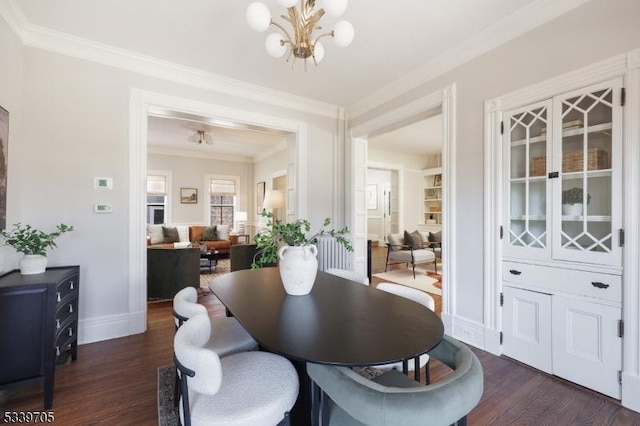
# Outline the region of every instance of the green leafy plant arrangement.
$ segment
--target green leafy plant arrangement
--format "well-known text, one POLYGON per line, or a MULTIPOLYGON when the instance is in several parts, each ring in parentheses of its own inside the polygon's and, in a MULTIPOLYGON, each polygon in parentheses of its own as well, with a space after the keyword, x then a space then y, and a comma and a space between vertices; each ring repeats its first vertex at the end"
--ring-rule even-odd
MULTIPOLYGON (((578 187, 574 187, 563 191, 562 194, 562 204, 583 204, 583 189, 578 187)), ((587 193, 587 204, 589 204, 591 199, 591 195, 587 193)))
POLYGON ((49 234, 34 228, 29 225, 22 226, 20 223, 16 223, 10 231, 4 230, 0 230, 0 237, 5 240, 5 244, 14 248, 19 252, 29 255, 39 255, 46 256, 46 249, 57 247, 54 240, 63 234, 73 230, 73 226, 69 226, 64 224, 57 225, 56 230, 49 234))
POLYGON ((282 223, 278 220, 274 221, 272 212, 262 211, 261 216, 268 218, 267 227, 269 230, 263 233, 256 235, 254 239, 256 243, 257 251, 252 264, 252 270, 267 265, 271 265, 276 263, 278 259, 277 254, 279 249, 282 245, 297 246, 303 246, 316 243, 318 236, 330 236, 335 237, 337 242, 343 246, 349 251, 353 251, 352 243, 344 237, 349 233, 348 226, 338 230, 333 229, 329 230, 324 229, 330 225, 330 218, 325 219, 320 230, 309 237, 306 236, 311 230, 311 225, 309 221, 304 219, 299 219, 291 223, 282 223))

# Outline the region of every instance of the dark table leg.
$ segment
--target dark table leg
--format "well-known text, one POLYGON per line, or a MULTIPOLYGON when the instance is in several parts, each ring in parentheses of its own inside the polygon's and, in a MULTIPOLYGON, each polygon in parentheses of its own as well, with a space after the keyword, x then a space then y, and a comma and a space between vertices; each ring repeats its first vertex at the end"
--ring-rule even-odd
POLYGON ((311 381, 307 373, 306 366, 306 361, 290 360, 298 373, 300 386, 297 400, 291 411, 291 415, 290 417, 292 426, 311 426, 312 408, 312 402, 311 381))

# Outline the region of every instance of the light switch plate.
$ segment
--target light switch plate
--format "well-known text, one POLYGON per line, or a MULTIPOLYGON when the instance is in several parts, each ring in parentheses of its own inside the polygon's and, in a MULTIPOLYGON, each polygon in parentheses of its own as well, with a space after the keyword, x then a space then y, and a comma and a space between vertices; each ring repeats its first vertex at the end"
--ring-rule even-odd
POLYGON ((94 188, 97 189, 104 189, 111 190, 113 187, 113 179, 109 177, 94 177, 94 188))

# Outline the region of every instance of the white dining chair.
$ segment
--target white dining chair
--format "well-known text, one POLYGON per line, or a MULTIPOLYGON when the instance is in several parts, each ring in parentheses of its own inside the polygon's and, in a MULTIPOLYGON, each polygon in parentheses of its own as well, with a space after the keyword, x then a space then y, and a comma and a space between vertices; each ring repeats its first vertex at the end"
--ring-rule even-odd
POLYGON ((330 274, 354 281, 364 285, 369 285, 369 280, 367 276, 352 270, 348 270, 335 268, 330 268, 325 270, 325 272, 330 274))
POLYGON ((295 403, 299 392, 299 381, 297 372, 292 363, 282 356, 266 352, 258 351, 235 353, 222 358, 214 351, 206 347, 211 335, 211 322, 206 314, 199 314, 192 317, 177 330, 174 339, 174 360, 182 378, 181 382, 180 419, 183 426, 237 426, 260 425, 269 426, 290 424, 289 412, 295 403))
MULTIPOLYGON (((384 282, 377 285, 376 289, 397 295, 411 300, 424 306, 432 311, 435 311, 435 301, 428 293, 402 285, 384 282)), ((429 355, 424 354, 419 357, 418 371, 416 368, 414 359, 408 360, 408 371, 414 371, 417 380, 420 376, 420 369, 424 367, 426 376, 426 383, 430 384, 429 361, 429 355)), ((380 365, 374 367, 384 371, 393 370, 403 370, 403 362, 397 362, 380 365)))

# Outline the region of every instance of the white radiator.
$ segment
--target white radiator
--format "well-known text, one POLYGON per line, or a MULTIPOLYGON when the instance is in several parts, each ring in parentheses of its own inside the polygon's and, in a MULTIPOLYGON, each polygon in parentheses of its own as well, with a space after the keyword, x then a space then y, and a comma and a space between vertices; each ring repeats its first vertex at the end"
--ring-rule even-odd
POLYGON ((351 252, 347 251, 342 245, 338 243, 335 237, 327 236, 321 236, 317 238, 316 244, 318 251, 318 269, 324 271, 330 268, 347 269, 347 270, 351 269, 351 252))

